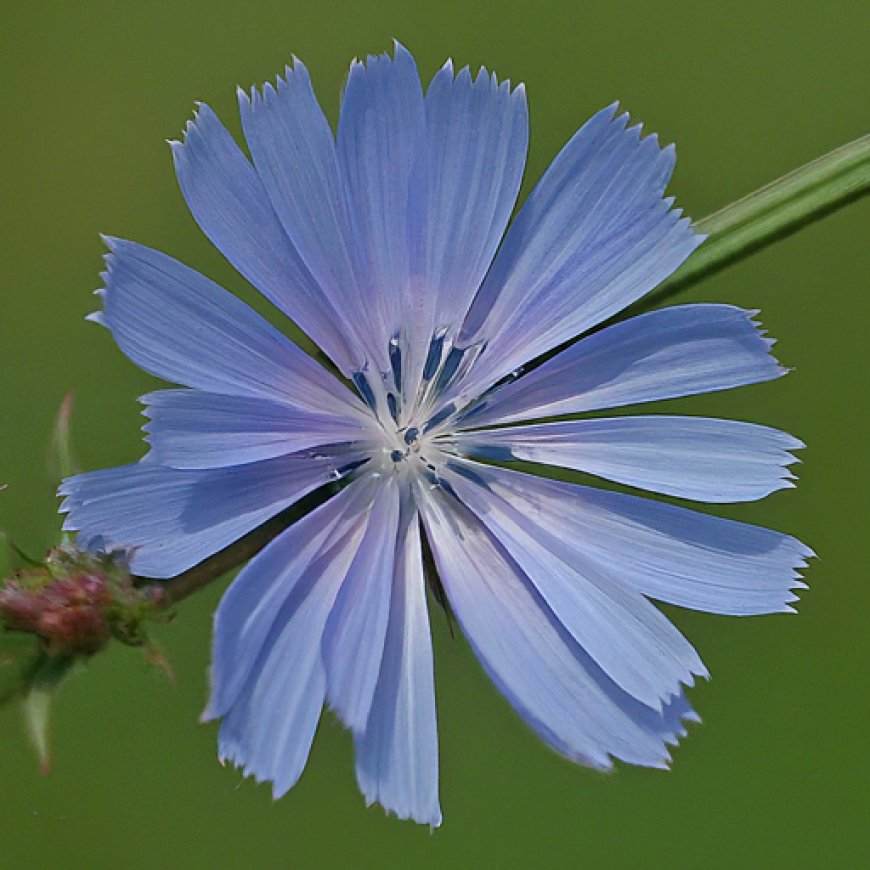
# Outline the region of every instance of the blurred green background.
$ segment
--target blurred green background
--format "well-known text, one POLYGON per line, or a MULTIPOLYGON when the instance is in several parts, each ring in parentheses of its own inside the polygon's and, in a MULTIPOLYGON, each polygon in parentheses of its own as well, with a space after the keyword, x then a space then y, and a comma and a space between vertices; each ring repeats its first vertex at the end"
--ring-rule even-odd
MULTIPOLYGON (((205 696, 212 611, 225 581, 188 602, 160 635, 177 673, 176 687, 147 669, 134 649, 115 648, 67 684, 56 707, 53 774, 40 779, 15 709, 0 710, 0 864, 4 867, 858 867, 868 859, 868 702, 867 439, 868 207, 859 203, 684 294, 681 300, 724 301, 760 309, 782 360, 797 371, 778 383, 671 404, 669 409, 755 420, 787 429, 806 440, 799 489, 720 513, 793 532, 819 551, 798 616, 737 620, 669 610, 703 655, 714 677, 691 694, 706 724, 693 729, 669 773, 623 768, 608 778, 574 766, 545 750, 489 685, 463 639, 451 640, 443 619, 434 617, 444 825, 436 834, 365 809, 354 783, 350 737, 326 714, 306 773, 291 795, 273 804, 269 791, 216 764, 215 727, 196 724, 205 696)), ((58 525, 46 458, 52 417, 66 390, 76 390, 74 433, 83 470, 132 461, 142 454, 138 396, 156 384, 123 358, 104 331, 85 321, 101 267, 100 231, 132 238, 180 257, 266 310, 196 228, 178 192, 164 139, 177 137, 196 100, 207 100, 236 132, 235 87, 274 78, 293 51, 307 62, 331 120, 350 57, 386 49, 395 35, 414 52, 427 79, 448 56, 527 84, 533 121, 526 189, 584 118, 616 98, 680 151, 672 190, 691 216, 702 216, 866 130, 868 6, 851 2, 614 2, 296 2, 292 0, 137 2, 3 2, 0 44, 2 199, 0 445, 0 524, 25 548, 38 553, 52 542, 58 525)))

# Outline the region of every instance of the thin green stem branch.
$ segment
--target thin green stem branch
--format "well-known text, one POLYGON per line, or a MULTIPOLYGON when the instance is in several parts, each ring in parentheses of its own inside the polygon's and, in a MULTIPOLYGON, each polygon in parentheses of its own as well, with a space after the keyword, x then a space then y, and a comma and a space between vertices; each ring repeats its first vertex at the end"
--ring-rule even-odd
POLYGON ((679 270, 639 304, 645 309, 655 306, 708 277, 870 193, 870 133, 803 166, 696 223, 696 230, 709 236, 679 270))
POLYGON ((330 483, 319 488, 226 547, 189 569, 167 580, 160 580, 139 576, 132 578, 137 586, 152 588, 155 594, 154 599, 163 608, 169 608, 246 562, 268 545, 275 537, 303 516, 324 502, 340 489, 341 483, 330 483))
MULTIPOLYGON (((710 236, 681 268, 656 291, 623 314, 634 314, 659 304, 711 275, 820 219, 870 192, 870 135, 866 135, 796 170, 696 223, 697 230, 710 236)), ((153 583, 162 591, 162 600, 167 607, 187 597, 248 560, 313 505, 301 504, 279 514, 223 550, 174 578, 153 583)), ((151 584, 149 578, 136 578, 140 584, 151 584)))
POLYGON ((257 554, 279 534, 295 521, 296 517, 286 511, 270 519, 227 547, 184 572, 164 581, 156 581, 143 577, 134 578, 138 586, 146 586, 157 594, 154 599, 163 608, 170 608, 179 602, 207 586, 212 582, 243 564, 257 554))

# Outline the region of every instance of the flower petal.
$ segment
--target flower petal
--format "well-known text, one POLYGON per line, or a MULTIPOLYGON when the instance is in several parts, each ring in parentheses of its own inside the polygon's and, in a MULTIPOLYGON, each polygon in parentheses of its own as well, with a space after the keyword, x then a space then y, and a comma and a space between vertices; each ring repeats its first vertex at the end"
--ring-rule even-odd
POLYGON ((632 699, 624 702, 638 722, 642 723, 648 729, 659 735, 667 746, 677 746, 681 738, 686 736, 687 732, 685 722, 700 723, 700 718, 688 702, 683 691, 682 691, 667 702, 660 711, 654 710, 632 699))
POLYGON ((240 396, 258 396, 313 409, 336 406, 361 407, 351 393, 333 376, 245 304, 197 272, 159 252, 131 242, 111 238, 105 290, 103 294, 104 310, 92 317, 109 328, 122 351, 141 368, 161 378, 209 392, 240 396))
POLYGON ((438 795, 438 748, 432 650, 423 571, 419 523, 414 511, 404 513, 401 521, 392 589, 390 616, 381 671, 365 732, 355 736, 357 782, 368 803, 378 802, 390 813, 435 827, 442 823, 438 795))
POLYGON ((382 350, 377 362, 382 371, 388 371, 387 343, 401 325, 410 331, 410 347, 416 351, 422 338, 419 310, 425 291, 421 281, 424 271, 426 180, 425 117, 422 89, 413 57, 397 42, 393 59, 385 54, 352 63, 342 101, 337 136, 337 153, 350 208, 361 264, 365 264, 366 273, 358 278, 368 281, 366 301, 374 323, 376 344, 382 350))
POLYGON ((279 77, 275 87, 267 83, 260 94, 255 88, 248 95, 239 90, 239 104, 244 132, 258 173, 274 210, 308 270, 322 289, 332 309, 341 316, 342 329, 351 346, 364 347, 372 334, 368 321, 368 308, 360 291, 354 259, 354 239, 337 161, 333 133, 314 95, 307 69, 296 59, 293 67, 286 67, 284 78, 279 77))
POLYGON ((692 304, 665 308, 627 319, 577 342, 538 367, 493 392, 467 416, 464 425, 486 425, 623 406, 733 388, 778 378, 786 372, 769 352, 773 341, 765 338, 752 318, 755 313, 731 306, 714 304, 692 304))
POLYGON ((457 330, 492 260, 514 206, 522 179, 528 144, 528 112, 523 85, 511 90, 509 81, 499 83, 495 75, 481 69, 474 80, 466 67, 455 76, 452 62, 448 61, 430 82, 425 98, 428 157, 428 214, 427 287, 433 297, 435 321, 432 326, 457 330))
POLYGON ((462 433, 451 439, 461 450, 481 459, 515 459, 556 465, 589 473, 635 487, 679 497, 711 502, 734 502, 758 500, 779 489, 793 486, 787 466, 797 460, 789 451, 802 448, 804 443, 777 429, 738 421, 691 417, 646 416, 559 422, 462 433))
POLYGON ((474 463, 475 478, 543 528, 577 555, 581 566, 593 561, 623 586, 664 602, 719 614, 746 615, 793 611, 790 605, 797 597, 789 590, 805 588, 799 573, 814 552, 794 538, 765 528, 732 521, 648 499, 546 479, 527 474, 474 463))
POLYGON ((323 659, 327 677, 327 696, 330 704, 344 724, 357 733, 365 728, 381 667, 390 608, 390 598, 393 579, 400 506, 400 487, 396 479, 391 477, 382 483, 373 503, 366 530, 329 617, 323 639, 323 659))
POLYGON ((557 155, 511 225, 491 269, 472 306, 458 341, 461 345, 486 342, 486 348, 465 385, 470 392, 492 384, 526 362, 597 325, 644 295, 674 271, 703 240, 662 195, 674 165, 674 148, 660 149, 655 135, 640 139, 640 126, 626 129, 628 115, 615 116, 615 104, 592 117, 557 155))
POLYGON ((367 512, 363 506, 371 497, 371 487, 365 481, 350 486, 331 502, 279 536, 243 570, 232 586, 240 588, 223 610, 228 619, 217 618, 213 677, 222 703, 210 705, 207 716, 217 715, 231 695, 240 674, 245 673, 246 680, 226 712, 219 733, 219 758, 236 764, 259 781, 272 780, 275 799, 295 785, 304 768, 323 705, 325 693, 325 675, 321 657, 321 642, 324 628, 340 586, 362 538, 367 512), (228 634, 239 627, 244 634, 235 644, 228 634), (317 540, 320 548, 309 547, 309 536, 317 540), (240 628, 239 615, 252 614, 240 628))
POLYGON ((662 734, 662 714, 636 701, 617 687, 563 628, 517 564, 509 557, 488 530, 477 521, 460 502, 435 490, 421 497, 421 509, 439 573, 453 611, 471 645, 492 680, 532 728, 553 748, 577 762, 602 769, 611 767, 611 755, 633 764, 664 768, 670 758, 664 743, 673 736, 662 734))
POLYGON ((455 466, 455 473, 448 473, 447 479, 460 499, 473 511, 534 585, 554 614, 577 642, 616 684, 643 704, 658 710, 673 696, 682 691, 682 684, 693 685, 695 675, 707 676, 706 670, 694 649, 666 617, 637 592, 626 589, 604 569, 590 560, 582 560, 574 549, 568 548, 526 512, 521 512, 508 501, 463 475, 464 464, 455 466))
MULTIPOLYGON (((144 462, 77 475, 65 480, 58 491, 65 499, 60 510, 67 515, 63 528, 79 532, 78 544, 86 549, 90 540, 100 538, 105 549, 131 550, 131 570, 146 577, 163 578, 174 576, 220 550, 324 483, 336 479, 338 463, 334 457, 314 458, 307 453, 215 470, 179 470, 144 462)), ((346 463, 358 459, 359 455, 342 458, 346 463)))
POLYGON ((200 105, 197 115, 187 126, 183 142, 171 143, 179 184, 192 215, 206 235, 236 269, 317 343, 346 375, 359 363, 341 328, 342 312, 333 306, 288 238, 274 210, 261 180, 235 141, 208 106, 200 105))
MULTIPOLYGON (((344 538, 361 538, 365 525, 366 511, 373 494, 371 486, 353 483, 285 530, 242 570, 226 591, 215 614, 215 620, 210 700, 202 715, 203 721, 225 716, 239 698, 274 626, 283 627, 278 621, 281 608, 313 564, 344 538)), ((341 582, 344 573, 329 572, 336 582, 341 582)))
POLYGON ((151 449, 148 460, 176 468, 218 468, 267 459, 316 447, 361 441, 370 432, 362 415, 353 413, 343 416, 305 411, 286 404, 256 397, 228 396, 194 390, 163 390, 144 395, 140 400, 148 406, 144 412, 151 421, 144 426, 151 449))

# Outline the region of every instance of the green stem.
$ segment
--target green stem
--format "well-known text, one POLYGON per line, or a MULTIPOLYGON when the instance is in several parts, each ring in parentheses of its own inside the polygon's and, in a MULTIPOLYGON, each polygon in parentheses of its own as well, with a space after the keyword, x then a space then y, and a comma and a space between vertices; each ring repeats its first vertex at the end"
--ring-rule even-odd
POLYGON ((160 607, 169 608, 205 587, 215 580, 235 569, 253 557, 298 518, 294 513, 285 511, 270 519, 227 547, 184 572, 165 581, 156 581, 142 577, 135 577, 134 582, 140 587, 144 586, 153 590, 160 607))
MULTIPOLYGON (((796 170, 695 224, 698 231, 708 234, 708 238, 675 274, 656 291, 622 313, 619 318, 653 307, 688 287, 850 203, 870 192, 870 135, 866 135, 796 170)), ((249 559, 311 506, 301 504, 280 514, 213 556, 178 576, 155 584, 164 594, 163 602, 168 606, 178 602, 249 559)), ((139 584, 151 584, 149 578, 136 578, 139 584)))
POLYGON ((870 193, 870 133, 803 166, 696 223, 695 229, 710 236, 677 272, 641 303, 644 309, 652 307, 706 278, 870 193))
POLYGON ((133 581, 138 587, 152 590, 161 608, 169 608, 233 570, 257 554, 285 529, 337 493, 342 483, 329 483, 306 496, 231 544, 187 570, 167 580, 156 581, 148 577, 134 576, 133 581))

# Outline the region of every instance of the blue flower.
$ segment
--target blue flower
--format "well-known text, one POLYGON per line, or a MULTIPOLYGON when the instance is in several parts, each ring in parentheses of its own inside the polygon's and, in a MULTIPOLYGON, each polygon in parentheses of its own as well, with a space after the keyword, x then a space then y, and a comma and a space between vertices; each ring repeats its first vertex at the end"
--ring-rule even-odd
POLYGON ((139 463, 72 477, 62 486, 67 529, 79 531, 79 542, 129 549, 136 573, 165 579, 199 562, 312 492, 321 503, 275 538, 234 580, 217 610, 207 719, 220 718, 219 754, 283 795, 300 777, 325 703, 354 733, 358 782, 368 802, 432 826, 440 824, 436 716, 424 553, 430 550, 438 573, 430 576, 495 685, 544 741, 575 762, 606 770, 614 760, 661 768, 693 714, 683 690, 706 671, 694 648, 648 599, 716 613, 742 615, 789 611, 810 550, 792 537, 653 500, 511 470, 514 459, 574 469, 655 493, 706 502, 752 501, 791 484, 787 468, 800 441, 762 425, 708 418, 652 415, 575 419, 578 414, 769 381, 784 374, 749 312, 723 304, 680 305, 629 318, 551 353, 635 302, 673 272, 703 240, 664 194, 676 156, 610 107, 591 117, 557 156, 510 225, 527 153, 528 121, 524 88, 444 65, 424 92, 412 57, 398 44, 394 53, 351 64, 335 138, 298 60, 274 86, 238 94, 249 159, 206 105, 172 148, 180 187, 197 223, 240 273, 317 343, 342 377, 332 374, 239 300, 171 257, 130 242, 110 239, 102 311, 93 315, 140 368, 184 387, 145 395, 149 452, 139 463))

